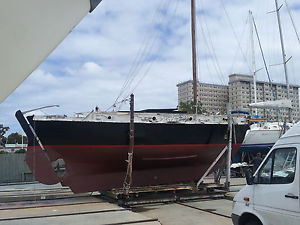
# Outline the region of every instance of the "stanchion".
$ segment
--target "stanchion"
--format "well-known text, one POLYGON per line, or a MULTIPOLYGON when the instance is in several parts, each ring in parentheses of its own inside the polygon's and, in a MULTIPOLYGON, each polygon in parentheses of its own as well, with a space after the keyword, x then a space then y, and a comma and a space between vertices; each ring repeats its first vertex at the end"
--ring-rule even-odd
POLYGON ((226 175, 225 188, 228 189, 229 189, 230 185, 230 172, 231 160, 232 142, 232 119, 231 112, 229 104, 228 106, 227 114, 228 118, 229 136, 228 146, 227 150, 226 167, 226 175))

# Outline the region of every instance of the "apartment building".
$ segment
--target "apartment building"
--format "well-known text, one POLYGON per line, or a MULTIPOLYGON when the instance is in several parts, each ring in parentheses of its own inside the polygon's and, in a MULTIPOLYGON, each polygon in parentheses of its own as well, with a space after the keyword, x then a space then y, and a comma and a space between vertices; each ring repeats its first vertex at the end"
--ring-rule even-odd
MULTIPOLYGON (((254 102, 254 92, 253 77, 248 75, 236 74, 231 74, 229 77, 229 81, 228 85, 219 85, 203 83, 198 82, 197 99, 203 104, 203 108, 210 114, 214 114, 218 113, 223 114, 227 112, 226 104, 230 102, 232 110, 241 110, 250 112, 249 104, 254 102)), ((269 101, 273 100, 275 95, 276 99, 287 99, 287 87, 285 84, 277 83, 272 83, 272 89, 268 82, 256 81, 257 102, 269 101)), ((190 80, 178 84, 178 105, 180 102, 193 101, 193 82, 190 80)), ((295 85, 290 85, 290 96, 293 108, 292 112, 294 120, 298 121, 300 120, 299 97, 299 86, 295 85)), ((258 109, 258 116, 261 118, 266 118, 274 120, 277 120, 278 116, 283 119, 288 117, 288 110, 280 110, 280 112, 270 109, 258 109)), ((256 109, 252 109, 252 114, 254 115, 256 109)))
MULTIPOLYGON (((198 82, 197 91, 197 98, 202 104, 204 109, 210 114, 225 114, 227 110, 226 106, 229 100, 228 95, 228 86, 226 85, 218 85, 198 82)), ((190 80, 185 82, 180 83, 177 85, 178 89, 178 104, 181 102, 193 101, 193 82, 194 81, 190 80)))
MULTIPOLYGON (((248 75, 234 74, 229 76, 229 101, 233 110, 245 110, 250 112, 248 105, 254 102, 254 92, 253 77, 248 75)), ((278 83, 272 83, 272 88, 269 82, 257 81, 256 84, 257 102, 270 101, 274 100, 274 97, 279 100, 282 99, 287 99, 287 88, 286 84, 278 83)), ((299 86, 295 85, 290 85, 290 98, 292 102, 292 117, 298 122, 300 118, 299 103, 299 86)), ((279 113, 277 110, 269 109, 258 109, 258 116, 261 118, 268 118, 272 120, 277 120, 279 115, 280 119, 288 118, 288 109, 281 109, 279 113)), ((255 109, 252 109, 252 114, 255 114, 255 109)))

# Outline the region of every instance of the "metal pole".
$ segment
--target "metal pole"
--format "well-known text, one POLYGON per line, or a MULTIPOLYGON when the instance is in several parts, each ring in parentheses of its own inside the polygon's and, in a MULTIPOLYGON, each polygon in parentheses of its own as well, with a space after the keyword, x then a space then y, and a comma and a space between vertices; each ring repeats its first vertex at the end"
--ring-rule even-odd
MULTIPOLYGON (((254 103, 257 103, 257 99, 256 84, 256 67, 255 56, 254 39, 253 28, 253 24, 252 16, 253 18, 252 11, 249 10, 249 21, 252 21, 252 22, 250 22, 250 26, 251 40, 252 56, 252 62, 253 78, 254 95, 254 103)), ((256 108, 255 108, 255 114, 257 117, 258 113, 258 109, 256 108)))
MULTIPOLYGON (((260 49, 261 55, 264 63, 264 67, 268 77, 271 88, 271 89, 273 96, 274 100, 276 100, 276 96, 274 91, 273 86, 270 75, 266 62, 264 54, 261 43, 258 32, 257 27, 253 16, 252 14, 252 19, 255 30, 255 31, 257 38, 260 49)), ((265 111, 264 109, 264 113, 265 115, 265 111)))
MULTIPOLYGON (((281 46, 282 56, 284 68, 285 75, 287 88, 287 98, 290 99, 290 88, 288 75, 286 63, 287 62, 286 59, 285 49, 283 39, 283 37, 281 23, 279 10, 280 10, 278 6, 278 2, 279 1, 275 0, 276 10, 276 12, 278 23, 280 38, 281 46)), ((292 119, 292 113, 290 108, 289 110, 289 119, 291 123, 292 119)))
POLYGON ((129 145, 127 165, 127 169, 126 176, 124 181, 123 188, 125 190, 125 194, 128 195, 132 181, 132 164, 133 160, 134 142, 134 96, 132 93, 130 96, 130 118, 129 137, 129 145))
POLYGON ((27 113, 42 109, 54 107, 59 107, 59 105, 48 105, 50 106, 46 106, 33 109, 26 111, 21 112, 24 114, 28 114, 27 113))
POLYGON ((192 41, 192 53, 193 71, 193 101, 195 109, 195 113, 196 112, 197 104, 197 60, 196 43, 196 28, 195 30, 196 24, 196 13, 195 6, 196 8, 195 1, 196 0, 191 0, 191 23, 192 41))
POLYGON ((197 187, 198 189, 204 179, 209 173, 211 170, 217 163, 220 159, 225 153, 228 149, 228 146, 226 146, 221 152, 210 166, 199 180, 197 183, 197 187))
POLYGON ((229 104, 228 105, 227 112, 228 118, 229 136, 228 146, 226 162, 226 177, 225 188, 229 189, 230 185, 230 172, 231 160, 232 142, 232 123, 231 108, 229 104))

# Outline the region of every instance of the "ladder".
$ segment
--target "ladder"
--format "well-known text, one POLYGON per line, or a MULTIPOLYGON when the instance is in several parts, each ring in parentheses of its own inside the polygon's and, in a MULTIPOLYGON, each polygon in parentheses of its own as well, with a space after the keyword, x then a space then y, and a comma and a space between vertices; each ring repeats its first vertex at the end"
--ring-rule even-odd
POLYGON ((296 155, 296 151, 292 150, 294 151, 289 151, 289 152, 284 163, 283 168, 291 167, 292 164, 295 159, 296 155))

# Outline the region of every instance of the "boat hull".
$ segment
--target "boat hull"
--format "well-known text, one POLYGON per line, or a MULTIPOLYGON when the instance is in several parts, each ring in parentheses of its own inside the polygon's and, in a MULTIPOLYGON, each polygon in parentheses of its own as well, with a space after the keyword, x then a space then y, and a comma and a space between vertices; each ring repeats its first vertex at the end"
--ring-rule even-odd
MULTIPOLYGON (((41 182, 47 184, 53 184, 59 181, 62 185, 69 186, 74 193, 108 190, 114 188, 121 188, 126 175, 128 146, 45 146, 46 151, 42 151, 42 149, 37 146, 28 148, 26 161, 36 177, 41 182), (33 162, 43 161, 43 152, 53 162, 58 159, 62 158, 65 163, 65 173, 60 177, 54 177, 46 162, 38 165, 33 162)), ((224 144, 209 144, 207 145, 184 145, 164 146, 160 145, 156 146, 134 146, 134 152, 133 163, 132 186, 139 186, 193 182, 199 180, 211 164, 226 145, 224 144)), ((233 154, 237 152, 239 145, 234 145, 232 152, 233 154)))
MULTIPOLYGON (((121 188, 126 175, 129 144, 129 123, 89 121, 55 120, 39 120, 27 116, 28 124, 20 111, 16 115, 28 137, 29 145, 26 157, 26 161, 38 181, 45 184, 54 184, 60 182, 64 185, 69 187, 76 193, 108 190, 114 188, 121 188), (54 172, 60 159, 64 160, 64 173, 60 175, 54 172), (35 131, 30 134, 29 124, 35 131), (40 142, 43 148, 38 144, 40 142)), ((228 128, 227 124, 203 124, 163 123, 141 123, 135 123, 135 139, 133 161, 132 186, 140 186, 194 182, 199 180, 211 164, 227 144, 228 128)), ((245 125, 236 125, 233 145, 232 154, 236 153, 249 126, 245 125)))
POLYGON ((245 136, 245 138, 242 145, 240 149, 243 152, 248 152, 257 153, 259 152, 264 154, 268 153, 268 152, 279 138, 282 132, 280 129, 272 130, 263 129, 261 130, 248 130, 245 136))

